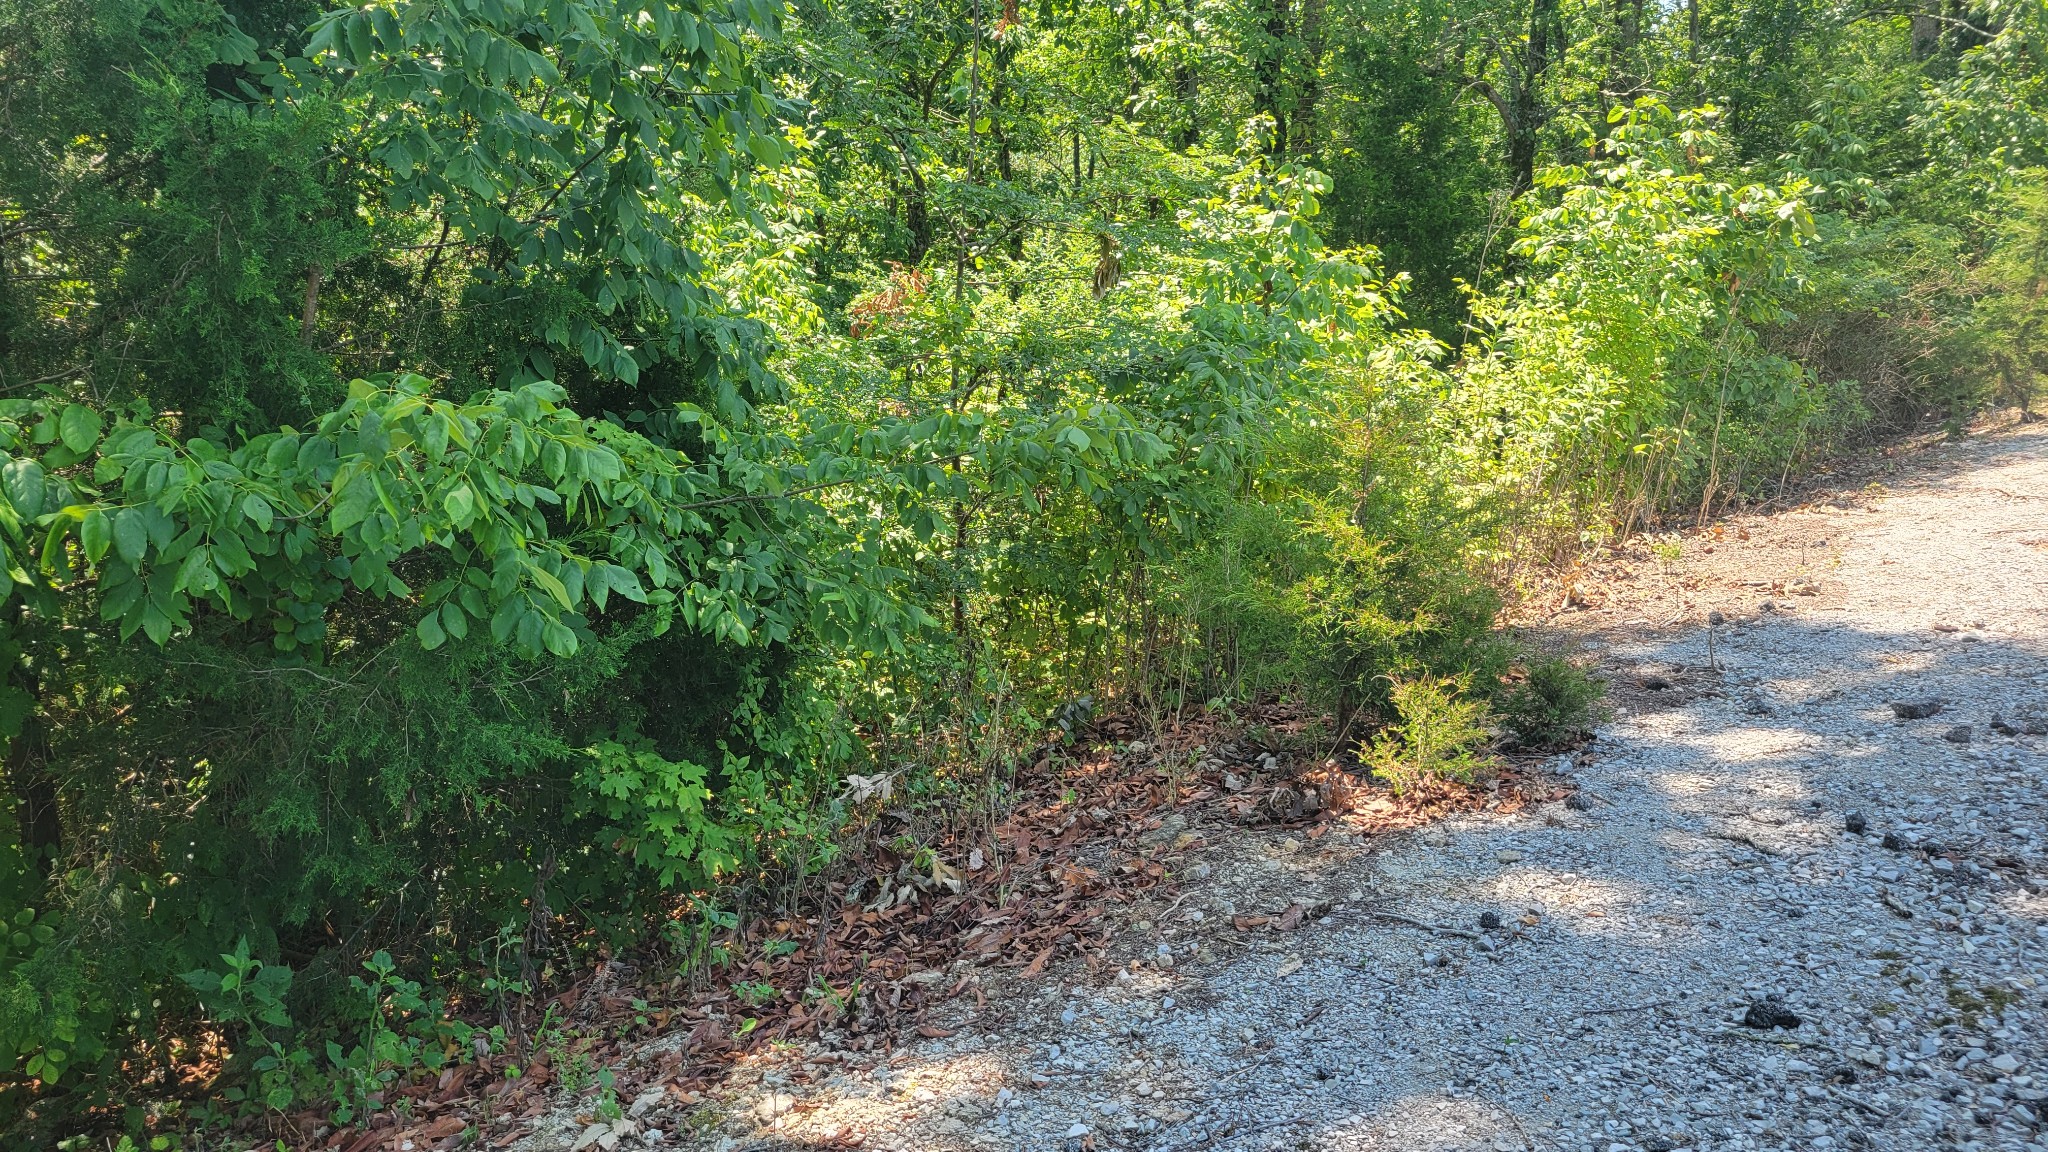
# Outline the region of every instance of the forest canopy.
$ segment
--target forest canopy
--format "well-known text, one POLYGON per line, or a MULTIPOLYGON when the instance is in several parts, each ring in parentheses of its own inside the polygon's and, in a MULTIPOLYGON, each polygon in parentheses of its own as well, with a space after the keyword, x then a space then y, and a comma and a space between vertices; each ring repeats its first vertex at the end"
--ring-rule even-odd
POLYGON ((2037 2, 1883 5, 1852 0, 1173 0, 1109 5, 1066 0, 384 0, 332 12, 295 0, 0 0, 0 541, 7 563, 0 692, 0 1130, 33 1140, 129 1125, 203 1030, 231 1048, 219 1083, 250 1109, 320 1104, 345 1123, 419 1052, 344 1049, 364 970, 418 1000, 501 978, 543 983, 600 951, 667 948, 681 963, 769 879, 830 868, 854 780, 885 778, 908 803, 993 794, 1083 701, 1165 716, 1287 694, 1327 713, 1348 755, 1399 762, 1418 707, 1501 706, 1520 653, 1492 626, 1503 600, 1607 541, 1765 498, 1864 442, 2029 404, 2044 361, 2043 276, 2048 273, 2048 8, 2037 2))

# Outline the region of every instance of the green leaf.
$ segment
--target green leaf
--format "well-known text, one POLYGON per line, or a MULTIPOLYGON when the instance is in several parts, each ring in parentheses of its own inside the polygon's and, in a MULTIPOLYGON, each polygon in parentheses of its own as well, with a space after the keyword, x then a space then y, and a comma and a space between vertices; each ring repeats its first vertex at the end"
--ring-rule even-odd
POLYGON ((105 556, 112 541, 112 519, 99 509, 91 509, 85 516, 80 528, 80 541, 89 562, 97 563, 105 556))
POLYGON ((423 647, 429 651, 437 649, 445 643, 448 637, 441 624, 438 612, 429 612, 420 619, 416 631, 423 647))
POLYGON ((574 654, 578 646, 574 632, 568 627, 558 621, 548 621, 544 631, 544 643, 549 652, 561 658, 566 658, 574 654))
POLYGON ((178 569, 173 584, 173 589, 198 594, 210 593, 218 584, 218 576, 212 564, 211 550, 205 546, 196 546, 189 552, 178 569))
POLYGON ((465 484, 450 491, 444 499, 444 508, 451 520, 459 527, 466 527, 475 509, 475 497, 471 488, 465 484))
POLYGON ((45 480, 43 468, 36 460, 15 459, 9 461, 0 473, 0 486, 9 501, 25 520, 31 520, 40 515, 45 497, 45 480))
POLYGON ((269 532, 273 522, 273 510, 267 501, 260 495, 252 493, 244 497, 242 504, 242 510, 261 532, 269 532))
POLYGON ((59 421, 59 438, 66 447, 81 455, 90 450, 98 441, 103 425, 102 417, 85 405, 73 404, 64 408, 59 421))
POLYGON ((367 14, 357 13, 348 20, 346 32, 350 54, 351 62, 360 68, 366 66, 373 56, 372 24, 367 14))
POLYGON ((139 566, 145 554, 149 541, 147 520, 141 509, 134 507, 122 508, 114 517, 113 530, 114 545, 118 555, 131 566, 139 566))
POLYGON ((442 604, 440 609, 441 625, 451 637, 460 640, 467 636, 469 628, 468 615, 462 611, 461 607, 451 600, 442 604))
POLYGON ((560 580, 544 569, 535 566, 529 569, 532 579, 565 609, 573 609, 574 605, 566 588, 560 580))

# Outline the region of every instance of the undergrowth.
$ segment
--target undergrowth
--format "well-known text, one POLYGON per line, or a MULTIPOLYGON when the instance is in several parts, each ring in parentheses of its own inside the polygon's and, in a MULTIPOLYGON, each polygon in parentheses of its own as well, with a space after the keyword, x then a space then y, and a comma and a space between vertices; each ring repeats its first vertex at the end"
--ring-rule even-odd
POLYGON ((1599 686, 1497 632, 1503 589, 1622 537, 1766 497, 1848 445, 2031 400, 2048 359, 2043 12, 2016 8, 1990 33, 1910 49, 1900 20, 1818 6, 1682 31, 1680 8, 1641 9, 1626 63, 1576 8, 1537 29, 1502 5, 1449 25, 1337 3, 1251 9, 921 6, 912 20, 864 3, 385 2, 322 13, 300 0, 0 0, 0 70, 8 79, 0 217, 0 1139, 152 1139, 317 1113, 320 1124, 381 1122, 420 1078, 509 1049, 591 1087, 552 1003, 598 966, 627 955, 687 982, 729 978, 750 1009, 850 996, 767 984, 761 925, 821 902, 849 855, 887 856, 893 893, 961 881, 931 845, 948 820, 997 826, 1092 714, 1186 723, 1282 696, 1319 718, 1321 751, 1409 796, 1484 780, 1493 747, 1563 748, 1595 722, 1599 686), (1479 85, 1535 103, 1492 122, 1479 85), (1559 53, 1479 51, 1557 34, 1559 53))
POLYGON ((1516 746, 1533 750, 1549 751, 1571 747, 1587 738, 1603 715, 1604 684, 1567 659, 1555 656, 1531 659, 1522 677, 1500 692, 1492 708, 1516 746))

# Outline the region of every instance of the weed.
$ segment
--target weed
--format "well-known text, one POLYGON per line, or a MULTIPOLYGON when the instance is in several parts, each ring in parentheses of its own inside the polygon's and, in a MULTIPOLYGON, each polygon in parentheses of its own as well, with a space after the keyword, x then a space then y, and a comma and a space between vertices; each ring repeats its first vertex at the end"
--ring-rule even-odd
POLYGON ((1547 658, 1529 664, 1525 678, 1503 693, 1493 708, 1519 746, 1534 749, 1552 750, 1571 746, 1588 736, 1601 718, 1605 685, 1563 658, 1547 658))
POLYGON ((816 976, 812 986, 805 993, 805 1000, 822 1001, 830 1006, 835 1016, 844 1015, 849 1006, 858 998, 862 986, 860 981, 856 980, 843 992, 835 989, 820 976, 816 976))
POLYGON ((596 1073, 594 1079, 598 1086, 598 1098, 594 1107, 594 1113, 597 1120, 608 1123, 614 1123, 624 1117, 624 1112, 617 1098, 614 1072, 609 1068, 601 1068, 596 1073))
POLYGON ((600 1074, 608 1074, 608 1070, 598 1069, 586 1051, 577 1050, 569 1053, 558 1062, 551 1062, 556 1071, 557 1079, 563 1091, 572 1094, 578 1093, 593 1083, 597 1082, 600 1074))
POLYGON ((1465 684, 1456 678, 1395 681, 1390 696, 1400 719, 1375 735, 1364 757, 1376 776, 1384 780, 1398 796, 1430 783, 1447 780, 1470 784, 1492 766, 1489 758, 1477 751, 1491 735, 1486 726, 1488 711, 1485 702, 1465 694, 1465 684))
POLYGON ((1984 1000, 1980 999, 1963 987, 1951 985, 1946 990, 1945 999, 1957 1012, 1964 1026, 1973 1029, 1977 1027, 1982 1013, 1987 1006, 1984 1000))
POLYGON ((574 1038, 563 1024, 556 1020, 554 1006, 550 1005, 534 1035, 533 1046, 543 1054, 564 1092, 577 1093, 592 1083, 596 1070, 586 1052, 571 1047, 574 1038))
POLYGON ((1682 540, 1673 540, 1652 542, 1650 548, 1658 563, 1660 572, 1666 575, 1675 573, 1683 557, 1684 549, 1682 540))
POLYGON ((733 993, 750 1007, 757 1007, 776 999, 779 994, 773 985, 763 982, 739 982, 732 986, 733 993))
POLYGON ((277 1113, 291 1106, 315 1078, 310 1054, 301 1046, 286 1047, 272 1033, 286 1030, 292 1025, 284 1002, 294 975, 288 966, 266 964, 251 956, 247 937, 242 937, 233 953, 220 954, 226 968, 219 972, 201 969, 183 973, 180 978, 193 989, 210 1017, 223 1026, 246 1028, 251 1046, 259 1053, 249 1066, 254 1075, 253 1091, 237 1084, 223 1094, 232 1103, 251 1102, 277 1113))

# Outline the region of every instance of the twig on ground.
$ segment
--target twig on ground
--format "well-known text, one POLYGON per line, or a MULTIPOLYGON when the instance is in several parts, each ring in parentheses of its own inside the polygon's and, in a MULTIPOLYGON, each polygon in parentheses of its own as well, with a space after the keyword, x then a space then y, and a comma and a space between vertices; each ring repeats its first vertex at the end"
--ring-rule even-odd
POLYGON ((1409 926, 1438 934, 1458 937, 1470 940, 1480 939, 1479 934, 1446 926, 1434 924, 1396 914, 1377 911, 1367 911, 1362 914, 1376 920, 1409 926))
POLYGON ((1840 1057, 1839 1051, 1827 1044, 1817 1041, 1798 1038, 1774 1038, 1768 1035, 1754 1035, 1744 1032, 1725 1029, 1700 1033, 1709 1038, 1724 1038, 1741 1040, 1783 1048, 1803 1048, 1826 1052, 1840 1057))
POLYGON ((1780 852, 1764 845, 1747 834, 1721 831, 1713 831, 1708 833, 1709 837, 1742 844, 1766 856, 1781 856, 1780 852))
POLYGON ((1500 1111, 1513 1126, 1521 1138, 1524 1147, 1532 1149, 1536 1147, 1536 1143, 1522 1124, 1515 1112, 1502 1101, 1482 1091, 1480 1096, 1500 1111))
POLYGON ((1216 1083, 1220 1083, 1233 1079, 1242 1074, 1256 1068, 1277 1062, 1279 1056, 1266 1056, 1217 1077, 1216 1083))
POLYGON ((1890 1114, 1831 1086, 1823 1085, 1823 1089, 1832 1097, 1838 1100, 1851 1105, 1874 1117, 1885 1117, 1890 1114))
POLYGON ((1252 1135, 1261 1132, 1310 1122, 1304 1117, 1294 1117, 1285 1119, 1265 1122, 1245 1127, 1235 1127, 1202 1140, 1173 1147, 1166 1152, 1194 1152, 1215 1146, 1219 1141, 1252 1135))
POLYGON ((1666 999, 1641 1004, 1583 1011, 1580 1015, 1600 1015, 1619 1014, 1646 1010, 1674 1005, 1676 1000, 1666 999))

